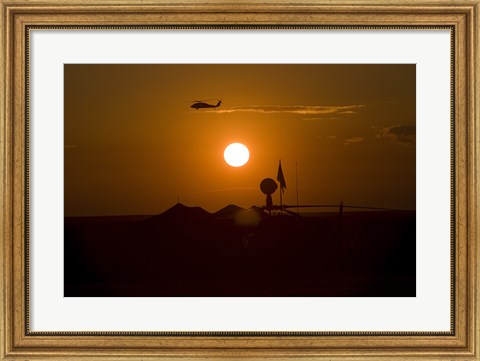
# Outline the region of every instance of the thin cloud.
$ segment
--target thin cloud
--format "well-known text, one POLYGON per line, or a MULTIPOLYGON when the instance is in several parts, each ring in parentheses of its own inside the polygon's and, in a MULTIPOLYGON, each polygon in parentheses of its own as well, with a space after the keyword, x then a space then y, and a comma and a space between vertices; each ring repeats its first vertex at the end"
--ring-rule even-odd
POLYGON ((351 138, 345 139, 344 144, 345 145, 349 145, 351 144, 363 142, 366 139, 363 137, 353 137, 355 138, 351 138))
MULTIPOLYGON (((331 121, 336 121, 341 120, 346 118, 337 117, 333 117, 326 115, 327 116, 316 117, 302 118, 306 121, 326 121, 324 120, 331 121)), ((341 115, 341 113, 334 113, 337 114, 341 115)))
POLYGON ((271 105, 268 106, 253 105, 249 106, 239 107, 234 107, 223 109, 212 110, 217 113, 253 112, 255 113, 272 114, 284 113, 288 114, 311 115, 345 114, 354 114, 361 108, 365 107, 365 105, 330 106, 300 105, 287 106, 271 105))
POLYGON ((337 138, 337 136, 333 135, 324 136, 322 135, 317 135, 316 138, 321 139, 336 140, 337 138))
POLYGON ((402 125, 398 125, 386 128, 383 128, 380 134, 380 137, 388 140, 394 143, 407 146, 411 146, 415 145, 416 141, 416 126, 411 124, 406 124, 402 125))

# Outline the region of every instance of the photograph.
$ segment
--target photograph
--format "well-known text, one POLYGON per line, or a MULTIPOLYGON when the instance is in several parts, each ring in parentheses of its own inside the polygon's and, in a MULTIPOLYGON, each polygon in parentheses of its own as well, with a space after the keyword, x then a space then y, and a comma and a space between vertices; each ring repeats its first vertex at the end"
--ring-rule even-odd
POLYGON ((416 297, 416 64, 64 64, 64 297, 416 297))

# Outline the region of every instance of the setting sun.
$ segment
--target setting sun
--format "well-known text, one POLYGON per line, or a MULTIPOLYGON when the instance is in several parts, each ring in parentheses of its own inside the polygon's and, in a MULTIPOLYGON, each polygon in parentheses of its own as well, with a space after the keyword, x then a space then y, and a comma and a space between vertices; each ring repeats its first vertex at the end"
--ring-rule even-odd
POLYGON ((249 158, 249 152, 248 148, 244 145, 240 143, 232 143, 225 148, 224 154, 224 158, 227 164, 233 167, 240 167, 244 165, 248 162, 249 158))

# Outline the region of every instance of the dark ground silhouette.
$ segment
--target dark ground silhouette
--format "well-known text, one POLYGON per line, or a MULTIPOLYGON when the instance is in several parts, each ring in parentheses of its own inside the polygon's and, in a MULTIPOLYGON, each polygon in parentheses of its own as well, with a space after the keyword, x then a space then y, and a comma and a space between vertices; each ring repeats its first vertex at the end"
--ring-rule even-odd
POLYGON ((388 211, 344 212, 341 219, 338 213, 317 213, 298 217, 284 214, 270 217, 257 207, 246 210, 231 204, 213 215, 198 207, 187 207, 179 204, 157 216, 85 217, 65 217, 65 271, 64 296, 163 296, 269 296, 327 296, 416 296, 416 230, 415 211, 388 211))

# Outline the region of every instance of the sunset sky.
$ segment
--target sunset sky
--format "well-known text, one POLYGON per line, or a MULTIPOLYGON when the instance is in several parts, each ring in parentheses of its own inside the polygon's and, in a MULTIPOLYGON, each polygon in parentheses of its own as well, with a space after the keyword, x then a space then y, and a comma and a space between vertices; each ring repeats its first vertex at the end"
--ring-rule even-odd
MULTIPOLYGON (((65 64, 65 117, 64 144, 65 216, 159 214, 179 201, 188 206, 199 206, 212 213, 231 203, 244 207, 265 205, 265 198, 258 186, 265 177, 276 178, 280 158, 287 186, 284 196, 284 204, 296 204, 296 189, 295 164, 298 164, 299 204, 337 204, 342 200, 344 204, 402 209, 415 209, 415 83, 415 65, 275 65, 271 64, 187 65, 103 65, 65 64), (224 147, 235 142, 244 143, 250 150, 250 160, 244 167, 230 167, 223 159, 224 147), (219 108, 194 110, 190 108, 195 100, 213 99, 207 102, 214 105, 220 97, 223 103, 219 108)), ((279 204, 279 190, 273 194, 273 202, 279 204)))

